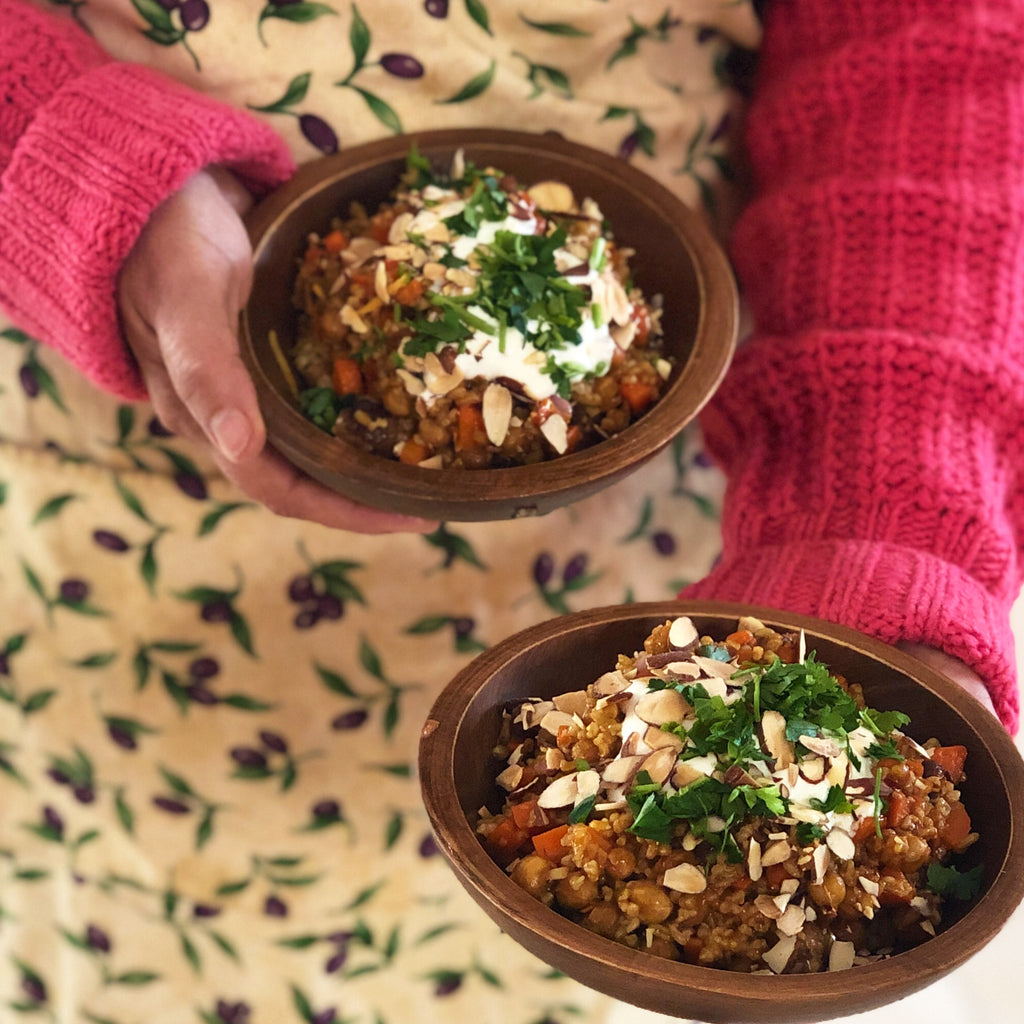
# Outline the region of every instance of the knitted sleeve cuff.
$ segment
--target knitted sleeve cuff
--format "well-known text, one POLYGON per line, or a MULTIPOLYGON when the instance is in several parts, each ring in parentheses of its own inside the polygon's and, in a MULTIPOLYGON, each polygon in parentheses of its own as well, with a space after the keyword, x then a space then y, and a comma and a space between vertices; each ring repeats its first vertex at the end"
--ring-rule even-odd
POLYGON ((138 370, 120 335, 116 297, 117 274, 153 210, 198 171, 212 163, 230 168, 256 193, 287 180, 295 165, 278 135, 252 116, 198 94, 142 66, 112 62, 90 68, 71 78, 40 106, 14 148, 0 182, 0 301, 17 324, 62 354, 98 386, 129 400, 146 396, 138 370))
POLYGON ((737 552, 720 562, 706 578, 686 588, 679 596, 687 599, 726 600, 774 607, 847 625, 889 643, 918 642, 940 649, 970 666, 986 683, 1001 721, 1014 734, 1020 725, 1013 638, 1003 602, 997 600, 960 568, 925 552, 873 541, 822 540, 813 542, 794 542, 737 552))

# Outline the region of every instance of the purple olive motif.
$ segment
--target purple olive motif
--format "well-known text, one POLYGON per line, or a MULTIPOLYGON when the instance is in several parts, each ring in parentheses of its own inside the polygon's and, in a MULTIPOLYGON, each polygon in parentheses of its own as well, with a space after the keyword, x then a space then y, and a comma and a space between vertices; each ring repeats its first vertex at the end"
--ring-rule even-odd
POLYGON ((302 114, 299 119, 300 130, 307 141, 327 155, 331 155, 337 152, 339 144, 337 136, 331 126, 321 118, 312 114, 302 114))
POLYGON ((386 72, 396 77, 407 79, 416 79, 424 76, 424 68, 421 62, 411 55, 399 53, 387 53, 381 57, 380 63, 386 72))

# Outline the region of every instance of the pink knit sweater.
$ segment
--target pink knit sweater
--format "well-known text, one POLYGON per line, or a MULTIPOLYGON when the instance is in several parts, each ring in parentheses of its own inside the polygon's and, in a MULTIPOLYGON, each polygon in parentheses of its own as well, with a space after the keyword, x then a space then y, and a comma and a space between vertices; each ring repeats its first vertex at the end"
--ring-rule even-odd
MULTIPOLYGON (((971 664, 987 682, 1004 723, 1017 730, 1018 698, 1008 610, 1022 582, 1024 402, 1024 304, 1018 298, 1024 259, 1024 3, 1020 0, 780 0, 769 8, 758 90, 749 117, 748 140, 759 191, 734 236, 733 256, 758 327, 702 421, 709 445, 729 475, 721 564, 684 596, 737 600, 785 608, 845 623, 892 642, 903 639, 931 644, 971 664)), ((206 163, 226 163, 261 188, 287 178, 292 166, 279 141, 256 122, 140 68, 111 63, 84 37, 14 0, 0 0, 0 43, 0 304, 31 333, 55 347, 99 385, 126 397, 141 397, 141 383, 116 328, 116 272, 155 205, 206 163)))
POLYGON ((1005 0, 780 0, 768 8, 764 50, 746 134, 758 189, 734 236, 732 254, 758 327, 702 420, 712 453, 728 473, 723 557, 710 576, 684 595, 762 603, 845 623, 891 642, 907 639, 943 649, 972 666, 985 679, 1003 722, 1016 731, 1019 701, 1008 611, 1021 586, 1024 529, 1024 3, 1005 0))
POLYGON ((20 326, 59 351, 99 386, 131 400, 146 397, 140 376, 120 336, 116 302, 116 275, 155 206, 210 163, 229 166, 256 192, 284 181, 294 170, 290 155, 275 133, 252 117, 201 96, 142 66, 112 62, 81 29, 18 0, 0 0, 0 304, 20 326))

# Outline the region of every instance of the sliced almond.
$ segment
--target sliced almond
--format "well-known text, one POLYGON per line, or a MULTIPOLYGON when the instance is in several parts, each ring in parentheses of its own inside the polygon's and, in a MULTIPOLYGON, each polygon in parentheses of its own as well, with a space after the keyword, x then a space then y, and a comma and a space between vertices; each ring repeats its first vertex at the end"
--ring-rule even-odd
POLYGON ((880 890, 880 886, 878 882, 860 875, 858 878, 858 882, 862 889, 870 895, 878 897, 880 890))
POLYGON ((792 743, 785 737, 786 721, 783 715, 776 710, 767 710, 762 715, 761 724, 765 745, 774 759, 777 771, 786 768, 794 763, 794 748, 792 743))
POLYGON ((604 767, 602 774, 604 781, 612 785, 620 785, 632 781, 646 755, 637 754, 617 757, 604 767))
POLYGON ((815 882, 821 884, 825 876, 827 870, 831 862, 831 857, 828 847, 824 845, 819 845, 815 847, 812 856, 812 861, 815 873, 815 882))
POLYGON ((368 333, 369 327, 352 306, 346 305, 341 307, 340 314, 341 321, 352 330, 360 334, 368 333))
POLYGON ((794 904, 787 907, 775 925, 781 933, 788 936, 795 935, 802 931, 805 920, 804 909, 794 904))
POLYGON ((665 888, 687 894, 695 894, 704 892, 707 887, 707 879, 703 871, 695 865, 688 863, 681 863, 665 871, 663 881, 665 888))
POLYGON ((755 839, 751 838, 748 848, 746 861, 748 875, 752 881, 756 882, 762 877, 761 846, 755 839))
POLYGON ((777 944, 763 954, 762 958, 766 965, 776 974, 782 974, 795 949, 796 941, 796 936, 783 936, 777 944))
POLYGON ((384 261, 378 261, 374 273, 374 289, 376 296, 380 299, 382 303, 389 303, 391 300, 391 296, 388 290, 388 282, 386 265, 384 261))
POLYGON ((508 389, 502 385, 492 382, 485 389, 482 402, 482 411, 486 433, 489 441, 498 447, 503 443, 508 432, 513 408, 512 397, 508 389))
POLYGON ((536 183, 527 189, 527 193, 537 206, 544 211, 557 212, 571 212, 575 207, 575 199, 572 189, 565 183, 553 180, 544 180, 536 183))
POLYGON ((588 708, 588 696, 586 690, 577 690, 564 693, 551 698, 556 709, 571 715, 583 715, 588 708))
POLYGON ((784 908, 780 908, 774 899, 765 893, 756 897, 754 904, 757 910, 766 917, 776 922, 783 914, 784 908))
POLYGON ((578 798, 583 799, 597 795, 600 787, 601 777, 597 771, 592 769, 577 772, 576 779, 578 798))
POLYGON ((342 260, 348 268, 353 268, 362 264, 378 250, 378 244, 374 239, 364 236, 357 236, 351 239, 350 244, 341 253, 342 260))
POLYGON ((406 262, 412 259, 416 247, 406 241, 400 244, 383 246, 378 252, 385 260, 391 260, 401 262, 406 262))
POLYGON ((573 805, 579 793, 577 782, 577 773, 573 772, 556 778, 545 788, 538 798, 538 806, 547 809, 551 809, 573 805))
POLYGON ((698 770, 687 761, 678 761, 672 775, 672 782, 678 788, 683 788, 703 777, 703 773, 698 770))
POLYGON ((406 390, 410 395, 417 396, 422 395, 425 389, 425 385, 422 379, 416 375, 403 368, 396 368, 396 374, 402 382, 406 390))
POLYGON ((676 734, 663 731, 658 726, 650 725, 643 736, 644 742, 653 750, 669 747, 675 750, 677 754, 683 750, 683 741, 676 734))
POLYGON ((464 375, 461 369, 456 365, 450 373, 446 371, 435 353, 427 353, 424 359, 424 382, 427 388, 435 395, 443 395, 448 393, 464 381, 464 375))
POLYGON ((642 763, 641 770, 647 771, 653 782, 660 784, 666 781, 672 773, 676 763, 677 755, 674 749, 667 747, 656 750, 647 756, 642 763))
POLYGON ((679 616, 671 622, 668 636, 669 643, 674 649, 683 650, 698 642, 699 638, 698 632, 692 620, 687 616, 679 616))
POLYGON ((407 238, 408 230, 414 219, 414 214, 409 211, 404 211, 396 215, 389 228, 388 233, 388 243, 391 245, 398 245, 405 242, 407 238))
POLYGON ((819 782, 825 777, 826 765, 825 759, 820 757, 804 759, 800 764, 800 774, 808 781, 814 783, 819 782))
POLYGON ((845 970, 853 967, 855 956, 855 946, 853 942, 848 941, 834 940, 829 950, 828 967, 829 972, 845 970))
POLYGON ((784 862, 790 858, 791 850, 788 840, 781 840, 772 843, 763 851, 762 858, 762 866, 766 867, 784 862))
POLYGON ((562 711, 556 710, 550 710, 540 719, 539 726, 553 736, 557 736, 559 729, 564 726, 571 727, 575 726, 575 720, 572 715, 562 711))
POLYGON ((427 280, 434 281, 440 280, 444 278, 448 267, 438 262, 428 261, 423 264, 422 271, 423 275, 427 280))
POLYGON ((541 426, 540 431, 555 451, 560 455, 567 450, 568 442, 566 421, 560 416, 554 415, 548 417, 541 426))
POLYGON ((472 290, 476 286, 477 280, 475 275, 468 271, 460 267, 448 267, 445 276, 446 280, 460 288, 472 290))
POLYGON ((500 786, 510 792, 518 786, 523 774, 523 768, 518 765, 510 765, 498 775, 496 780, 500 786))
POLYGON ((829 737, 819 736, 803 735, 798 738, 798 742, 811 752, 827 758, 833 758, 838 756, 842 751, 837 742, 829 737))
POLYGON ((737 670, 736 666, 728 662, 721 661, 717 659, 695 654, 691 658, 701 669, 704 674, 710 677, 722 679, 727 681, 737 670))
POLYGON ((636 715, 643 721, 651 725, 661 725, 672 722, 678 722, 693 714, 693 708, 676 689, 663 689, 649 692, 638 700, 635 710, 636 715))
POLYGON ((627 351, 632 344, 638 329, 638 322, 631 320, 626 325, 612 324, 609 328, 609 332, 617 347, 623 351, 627 351))
POLYGON ((845 832, 839 829, 833 828, 828 833, 825 841, 827 846, 835 856, 842 860, 852 860, 856 852, 855 845, 852 838, 845 832))
POLYGON ((562 765, 566 762, 560 750, 556 747, 550 747, 545 749, 545 766, 548 770, 553 771, 561 770, 562 765))
POLYGON ((619 670, 603 673, 592 685, 594 693, 599 696, 609 696, 625 690, 631 685, 629 680, 619 670))

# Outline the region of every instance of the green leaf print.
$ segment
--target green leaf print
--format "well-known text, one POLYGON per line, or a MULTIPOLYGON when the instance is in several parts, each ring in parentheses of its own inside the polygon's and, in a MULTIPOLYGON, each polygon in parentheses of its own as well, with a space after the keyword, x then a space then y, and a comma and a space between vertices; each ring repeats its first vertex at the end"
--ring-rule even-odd
POLYGON ((146 38, 160 46, 169 47, 180 43, 192 60, 196 70, 202 70, 197 56, 187 41, 187 31, 184 27, 178 28, 170 16, 170 12, 156 0, 131 0, 133 6, 149 27, 141 32, 146 38))
POLYGON ((629 32, 622 37, 618 48, 608 60, 605 68, 610 68, 620 60, 632 57, 638 52, 640 42, 648 39, 660 42, 667 42, 672 29, 682 24, 680 19, 672 17, 670 8, 666 8, 660 18, 653 25, 647 26, 643 25, 630 15, 629 20, 631 26, 629 32))
POLYGON ((213 533, 223 519, 234 511, 258 507, 252 502, 228 502, 216 504, 215 508, 204 516, 197 531, 197 536, 202 537, 213 533))
POLYGON ((449 530, 446 524, 442 523, 437 530, 431 533, 422 535, 423 539, 430 545, 440 548, 444 553, 444 560, 440 568, 448 569, 458 560, 464 561, 482 570, 486 570, 486 565, 480 560, 472 546, 465 538, 449 530))
POLYGON ((488 11, 484 4, 479 0, 465 0, 465 8, 471 19, 489 35, 494 35, 490 26, 488 11))
POLYGON ((530 27, 536 30, 558 36, 579 38, 588 37, 593 34, 567 22, 543 22, 530 19, 520 13, 521 20, 530 27))
POLYGON ((488 68, 467 81, 465 85, 450 97, 435 101, 439 104, 456 104, 466 102, 480 95, 487 90, 492 83, 496 66, 496 61, 492 59, 488 68))
POLYGON ((287 113, 292 106, 301 102, 306 96, 311 79, 311 73, 307 72, 298 75, 291 79, 284 93, 280 99, 270 104, 263 106, 250 105, 250 109, 260 112, 271 113, 287 113))
POLYGON ((264 22, 269 19, 276 19, 299 24, 306 24, 328 15, 336 15, 336 11, 328 5, 305 0, 295 3, 269 3, 264 7, 259 16, 257 26, 257 35, 263 45, 267 45, 263 32, 264 22))
POLYGON ((6 328, 0 331, 0 338, 2 338, 16 344, 30 344, 34 339, 24 331, 16 328, 6 328))
POLYGON ((351 86, 363 99, 370 110, 379 121, 396 134, 400 134, 403 130, 400 118, 391 106, 378 96, 361 87, 351 86))
POLYGON ((36 513, 32 521, 34 525, 39 525, 47 520, 58 516, 65 506, 80 497, 72 492, 55 496, 44 503, 36 513))
POLYGON ((369 28, 359 12, 357 6, 353 3, 351 7, 352 15, 349 31, 349 42, 353 57, 353 69, 349 77, 363 66, 370 47, 371 37, 369 28))

